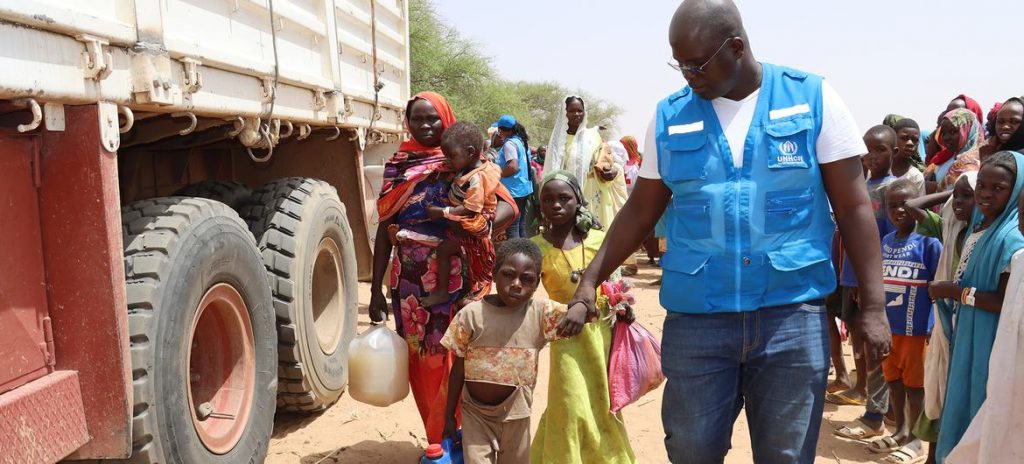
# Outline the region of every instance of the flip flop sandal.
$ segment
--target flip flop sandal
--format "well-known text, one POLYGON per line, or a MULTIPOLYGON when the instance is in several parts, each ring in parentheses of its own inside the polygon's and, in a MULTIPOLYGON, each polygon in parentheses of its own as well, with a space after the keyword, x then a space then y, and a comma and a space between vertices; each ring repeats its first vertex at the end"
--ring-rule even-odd
POLYGON ((927 459, 927 455, 919 450, 916 450, 907 446, 903 446, 882 458, 882 462, 901 464, 916 464, 924 461, 927 459))
POLYGON ((866 448, 870 452, 878 454, 887 454, 897 450, 901 447, 897 441, 891 436, 885 436, 877 440, 871 441, 866 448))
POLYGON ((825 401, 831 404, 841 405, 864 406, 867 400, 855 398, 848 396, 849 390, 835 393, 826 393, 825 401))
POLYGON ((846 425, 839 429, 834 431, 834 434, 841 437, 854 440, 864 441, 870 438, 881 436, 885 433, 884 427, 876 430, 868 428, 860 421, 860 425, 846 425))
POLYGON ((836 381, 828 383, 826 393, 829 394, 833 394, 849 390, 850 386, 844 384, 836 381))

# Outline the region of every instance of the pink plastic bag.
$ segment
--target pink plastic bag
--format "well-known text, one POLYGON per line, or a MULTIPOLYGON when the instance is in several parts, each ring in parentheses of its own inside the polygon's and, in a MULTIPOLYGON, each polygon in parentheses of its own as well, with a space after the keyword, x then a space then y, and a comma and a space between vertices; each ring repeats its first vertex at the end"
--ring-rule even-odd
POLYGON ((609 389, 612 413, 616 413, 626 406, 635 402, 645 394, 657 388, 665 379, 661 369, 661 355, 660 344, 651 333, 636 321, 631 323, 619 320, 615 322, 609 367, 609 389))
MULTIPOLYGON (((657 388, 665 379, 661 369, 661 351, 659 341, 637 321, 627 322, 623 320, 616 320, 613 327, 613 336, 611 347, 608 378, 611 407, 611 413, 617 413, 626 406, 635 402, 645 394, 657 388)), ((629 287, 605 282, 602 286, 602 290, 609 299, 609 304, 617 300, 619 304, 612 304, 613 308, 622 306, 632 299, 629 295, 622 295, 629 287)))

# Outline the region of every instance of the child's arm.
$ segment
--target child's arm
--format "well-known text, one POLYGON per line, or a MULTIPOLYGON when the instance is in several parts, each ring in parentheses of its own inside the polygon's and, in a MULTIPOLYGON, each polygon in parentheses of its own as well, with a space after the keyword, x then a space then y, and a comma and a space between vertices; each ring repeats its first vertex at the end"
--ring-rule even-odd
POLYGON ((985 311, 999 314, 1001 311, 1010 275, 1007 271, 1001 274, 997 292, 975 292, 975 302, 974 306, 985 311))
POLYGON ((469 309, 457 313, 441 340, 441 344, 452 352, 454 358, 448 384, 448 394, 445 411, 445 421, 444 436, 455 439, 457 428, 456 411, 460 400, 464 382, 464 358, 468 354, 469 344, 472 337, 472 330, 467 319, 469 309))
MULTIPOLYGON (((999 314, 1001 311, 1010 274, 1003 272, 1000 276, 999 285, 996 292, 986 292, 976 291, 974 296, 975 300, 973 306, 984 311, 999 314)), ((965 288, 950 281, 943 281, 939 282, 933 282, 929 287, 929 294, 933 300, 943 298, 950 299, 963 302, 965 288)))
POLYGON ((432 206, 427 208, 427 213, 430 218, 436 219, 445 217, 469 217, 479 213, 470 210, 463 206, 454 206, 445 208, 441 207, 432 206), (446 208, 447 210, 447 216, 446 215, 446 208))
POLYGON ((952 194, 952 191, 946 191, 927 195, 907 201, 906 205, 910 214, 916 222, 921 223, 927 219, 927 214, 925 210, 937 205, 945 203, 952 194))
MULTIPOLYGON (((444 217, 455 220, 464 217, 471 217, 481 213, 483 210, 488 193, 493 198, 494 192, 486 192, 481 177, 482 174, 478 172, 467 179, 468 186, 465 192, 465 196, 462 201, 462 205, 451 206, 446 208, 428 208, 428 214, 433 218, 437 218, 444 217)), ((500 178, 495 178, 495 185, 500 184, 500 178)))
POLYGON ((448 395, 445 413, 445 423, 443 437, 455 440, 457 432, 456 410, 461 397, 464 384, 464 358, 456 356, 453 361, 452 367, 449 375, 448 390, 448 395))

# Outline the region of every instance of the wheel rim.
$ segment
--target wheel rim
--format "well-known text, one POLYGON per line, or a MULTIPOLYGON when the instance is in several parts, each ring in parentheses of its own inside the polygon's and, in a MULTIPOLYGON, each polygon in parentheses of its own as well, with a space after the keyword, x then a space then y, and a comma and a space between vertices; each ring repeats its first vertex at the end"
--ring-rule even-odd
POLYGON ((337 348, 342 335, 343 306, 342 301, 342 262, 341 253, 335 241, 329 238, 323 238, 318 247, 311 280, 312 288, 312 313, 317 339, 323 353, 329 355, 334 353, 337 348))
POLYGON ((251 411, 255 388, 255 369, 254 338, 250 319, 245 303, 236 289, 229 284, 219 283, 210 288, 204 296, 193 319, 189 348, 188 395, 190 411, 197 434, 206 448, 215 454, 224 454, 233 449, 243 434, 251 411))

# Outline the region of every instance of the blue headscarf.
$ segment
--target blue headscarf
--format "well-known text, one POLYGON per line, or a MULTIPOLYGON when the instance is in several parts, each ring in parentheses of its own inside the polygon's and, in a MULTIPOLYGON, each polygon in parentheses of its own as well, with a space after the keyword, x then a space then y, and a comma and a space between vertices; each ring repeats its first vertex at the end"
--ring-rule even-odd
MULTIPOLYGON (((962 279, 963 287, 976 287, 981 292, 993 292, 998 289, 999 277, 1007 268, 1014 253, 1024 247, 1024 236, 1021 235, 1018 224, 1018 210, 1015 204, 1024 186, 1024 155, 1011 151, 1005 151, 998 154, 1007 153, 1012 154, 1018 168, 1013 191, 1009 201, 1004 210, 989 227, 976 244, 962 279)), ((968 230, 972 230, 985 219, 976 207, 968 230)))
MULTIPOLYGON (((940 464, 959 442, 971 421, 985 400, 989 361, 998 325, 999 314, 981 310, 971 305, 961 305, 956 314, 954 334, 951 338, 952 353, 950 361, 947 389, 941 420, 942 424, 937 445, 937 457, 940 464)), ((1018 210, 1015 203, 1024 187, 1024 154, 1006 151, 996 154, 1011 153, 1017 166, 1017 173, 1010 199, 1004 210, 981 236, 974 247, 961 280, 962 288, 975 287, 978 292, 997 292, 1001 275, 1006 271, 1014 254, 1024 248, 1024 238, 1018 228, 1018 210)), ((972 230, 984 219, 976 207, 968 230, 972 230)), ((947 301, 939 300, 938 305, 943 312, 950 309, 947 301)))

